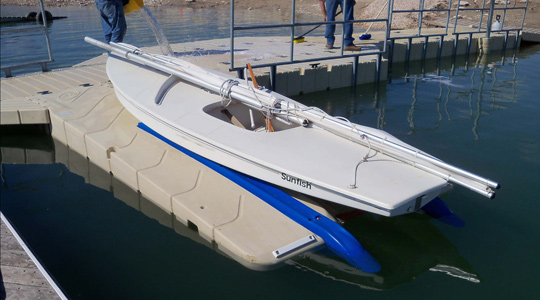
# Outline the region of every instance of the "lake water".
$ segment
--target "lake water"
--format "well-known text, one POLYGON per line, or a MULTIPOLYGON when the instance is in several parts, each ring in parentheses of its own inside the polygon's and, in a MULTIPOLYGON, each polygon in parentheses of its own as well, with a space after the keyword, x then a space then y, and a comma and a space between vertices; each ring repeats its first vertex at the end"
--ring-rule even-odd
MULTIPOLYGON (((459 57, 453 72, 450 59, 442 61, 439 73, 420 74, 420 63, 413 63, 406 74, 403 65, 395 65, 391 83, 384 83, 377 89, 371 84, 294 97, 299 101, 320 107, 332 114, 347 117, 353 122, 384 129, 398 138, 446 161, 499 182, 503 185, 492 201, 460 187, 443 199, 468 225, 456 228, 418 214, 387 218, 364 214, 351 219, 344 225, 382 265, 382 271, 374 275, 361 273, 326 251, 301 257, 274 271, 264 272, 252 271, 215 251, 212 246, 199 240, 196 234, 98 168, 44 134, 24 128, 2 128, 1 210, 14 225, 70 299, 330 299, 536 299, 540 294, 536 286, 540 273, 540 203, 534 187, 540 182, 540 119, 539 86, 540 46, 522 47, 514 59, 511 53, 469 58, 459 57), (8 153, 19 153, 18 164, 8 163, 8 153), (50 163, 36 165, 33 156, 50 163)), ((52 10, 54 15, 67 15, 69 19, 54 21, 50 28, 53 46, 57 59, 53 67, 66 67, 101 54, 99 50, 81 41, 85 35, 100 37, 101 30, 97 12, 91 7, 52 10)), ((228 11, 215 10, 183 11, 181 16, 177 8, 152 9, 171 43, 224 37, 228 35, 228 11)), ((155 38, 142 28, 144 20, 134 17, 127 20, 130 25, 126 42, 143 46, 155 44, 155 38)), ((2 60, 16 50, 22 53, 32 47, 21 40, 8 44, 2 40, 2 60)), ((265 17, 279 21, 280 12, 269 12, 265 17)), ((245 12, 243 18, 247 24, 258 17, 245 12)), ((434 71, 436 64, 428 61, 425 68, 434 71)))

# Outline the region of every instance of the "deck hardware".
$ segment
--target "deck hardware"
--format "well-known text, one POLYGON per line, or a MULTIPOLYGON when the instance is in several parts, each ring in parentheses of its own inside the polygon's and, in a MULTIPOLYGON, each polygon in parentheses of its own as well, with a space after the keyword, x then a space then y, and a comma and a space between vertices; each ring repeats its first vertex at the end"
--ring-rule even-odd
POLYGON ((219 91, 219 95, 220 95, 222 99, 221 102, 223 107, 227 107, 231 102, 232 100, 230 95, 231 93, 231 88, 234 86, 239 84, 239 82, 235 80, 231 79, 230 79, 222 83, 219 91))
POLYGON ((288 254, 294 251, 304 247, 317 241, 317 240, 314 235, 310 235, 303 238, 289 244, 272 252, 275 257, 279 258, 288 254))

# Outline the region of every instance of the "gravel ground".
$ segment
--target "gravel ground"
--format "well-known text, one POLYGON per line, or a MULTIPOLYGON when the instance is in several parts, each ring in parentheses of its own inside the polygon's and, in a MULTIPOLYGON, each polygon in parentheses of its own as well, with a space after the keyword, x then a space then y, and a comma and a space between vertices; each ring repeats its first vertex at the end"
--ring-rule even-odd
MULTIPOLYGON (((202 9, 210 7, 229 6, 231 1, 217 0, 144 0, 145 5, 149 7, 162 6, 170 6, 187 7, 195 9, 202 9)), ((288 14, 293 0, 235 0, 235 9, 262 10, 283 10, 284 14, 288 14)), ((356 0, 355 15, 357 19, 368 19, 375 18, 387 0, 356 0)), ((418 24, 418 13, 394 13, 392 24, 393 29, 415 28, 418 24)), ((534 28, 540 28, 540 0, 529 0, 529 5, 524 26, 534 28)), ((297 14, 321 15, 318 0, 296 0, 296 10, 297 14)), ((45 6, 62 6, 75 5, 79 6, 94 5, 94 0, 44 0, 45 6)), ((505 25, 517 26, 521 24, 523 10, 508 10, 505 20, 505 25)), ((394 10, 418 9, 420 0, 395 0, 394 5, 394 10)), ((448 8, 448 0, 424 0, 424 9, 448 8)), ((2 0, 0 5, 20 5, 35 6, 40 2, 36 0, 2 0)), ((473 21, 478 20, 481 13, 477 11, 459 13, 463 19, 473 21)), ((477 8, 482 6, 483 0, 461 0, 462 5, 467 2, 469 8, 477 8)), ((427 21, 446 16, 446 13, 441 12, 437 13, 427 13, 422 17, 427 21)), ((508 7, 519 7, 525 5, 526 0, 508 0, 508 7)), ((504 7, 504 0, 494 0, 497 8, 504 7)), ((383 23, 375 23, 372 28, 384 28, 383 23)), ((459 0, 452 0, 452 8, 454 11, 459 0)), ((386 17, 387 8, 384 8, 379 18, 386 17)), ((359 24, 355 26, 366 27, 370 24, 359 24)), ((490 0, 486 0, 486 7, 489 7, 490 0)), ((451 16, 456 15, 453 10, 451 16)))

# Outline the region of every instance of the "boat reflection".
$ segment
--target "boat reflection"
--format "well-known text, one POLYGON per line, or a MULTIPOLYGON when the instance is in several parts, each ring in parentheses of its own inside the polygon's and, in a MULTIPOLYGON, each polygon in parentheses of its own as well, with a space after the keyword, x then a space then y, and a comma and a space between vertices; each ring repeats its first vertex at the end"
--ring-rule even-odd
POLYGON ((442 234, 436 226, 431 223, 436 222, 427 215, 411 214, 391 218, 387 218, 365 213, 351 219, 345 223, 344 227, 359 240, 369 252, 373 254, 383 267, 381 271, 375 274, 368 274, 352 267, 339 258, 328 252, 310 253, 289 263, 305 271, 311 271, 326 277, 356 285, 367 289, 386 290, 411 281, 427 271, 439 272, 475 283, 480 283, 480 277, 474 273, 473 268, 467 260, 459 254, 458 248, 442 234))

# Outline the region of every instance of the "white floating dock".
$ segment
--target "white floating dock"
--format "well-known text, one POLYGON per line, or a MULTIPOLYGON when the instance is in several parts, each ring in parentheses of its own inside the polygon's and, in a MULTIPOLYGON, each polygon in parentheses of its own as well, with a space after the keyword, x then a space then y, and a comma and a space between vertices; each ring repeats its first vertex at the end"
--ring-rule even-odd
MULTIPOLYGON (((208 242, 216 244, 218 250, 225 253, 247 267, 258 270, 269 269, 298 254, 322 246, 323 240, 242 188, 217 173, 144 131, 137 128, 138 121, 125 110, 117 100, 111 85, 105 81, 98 83, 96 79, 91 83, 82 83, 78 86, 23 98, 19 101, 30 101, 33 105, 42 106, 48 113, 53 137, 73 151, 88 159, 135 191, 139 191, 143 197, 150 199, 153 203, 185 225, 196 228, 199 235, 208 242), (315 238, 289 251, 284 255, 275 256, 273 252, 297 243, 310 236, 315 238)), ((83 159, 80 163, 64 162, 74 172, 89 178, 88 172, 78 170, 87 160, 83 159)), ((69 155, 58 153, 56 160, 61 161, 69 155)), ((17 78, 7 79, 13 87, 17 85, 17 78)))

